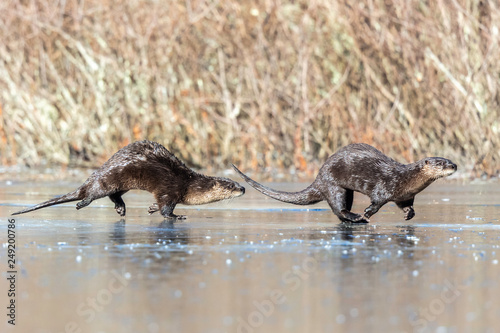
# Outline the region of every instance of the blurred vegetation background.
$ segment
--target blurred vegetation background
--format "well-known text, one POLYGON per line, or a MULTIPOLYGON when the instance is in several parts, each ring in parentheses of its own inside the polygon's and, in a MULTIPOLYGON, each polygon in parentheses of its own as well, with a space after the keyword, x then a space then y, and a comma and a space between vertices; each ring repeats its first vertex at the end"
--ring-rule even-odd
POLYGON ((163 144, 189 165, 220 170, 233 162, 246 170, 268 168, 314 174, 330 154, 350 142, 368 142, 400 162, 410 162, 428 156, 441 156, 453 159, 467 176, 499 175, 500 169, 500 119, 499 2, 473 0, 364 0, 360 1, 320 0, 201 1, 196 0, 148 1, 73 0, 59 1, 12 1, 0 1, 0 152, 2 164, 91 166, 97 167, 119 148, 135 140, 150 139, 163 144))

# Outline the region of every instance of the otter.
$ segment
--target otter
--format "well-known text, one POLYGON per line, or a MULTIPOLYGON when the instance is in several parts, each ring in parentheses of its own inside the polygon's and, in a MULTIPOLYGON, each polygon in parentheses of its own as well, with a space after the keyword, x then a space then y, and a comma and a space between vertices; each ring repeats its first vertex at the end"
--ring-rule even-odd
POLYGON ((262 193, 276 200, 299 205, 313 204, 326 200, 334 213, 343 222, 357 222, 368 223, 370 217, 376 213, 383 205, 390 201, 395 202, 397 206, 403 210, 405 220, 410 220, 416 215, 413 206, 415 196, 437 179, 453 174, 457 169, 457 165, 447 159, 439 157, 428 157, 414 163, 406 164, 399 163, 368 144, 356 143, 345 146, 329 157, 321 168, 314 182, 304 190, 297 192, 288 192, 278 191, 262 185, 253 180, 244 174, 233 165, 236 172, 249 184, 262 193), (367 195, 371 201, 370 206, 366 208, 363 215, 350 212, 353 202, 353 191, 367 195))
POLYGON ((164 218, 171 219, 184 219, 186 216, 172 214, 176 204, 197 205, 238 197, 245 193, 245 188, 230 179, 208 176, 195 172, 189 168, 162 145, 147 140, 132 143, 119 150, 87 179, 79 188, 74 191, 12 214, 13 215, 22 214, 46 207, 62 203, 80 200, 76 205, 76 210, 87 206, 94 200, 108 196, 115 205, 116 212, 121 216, 125 216, 126 208, 121 196, 128 191, 134 189, 146 190, 154 195, 156 202, 147 209, 150 214, 159 211, 164 218))

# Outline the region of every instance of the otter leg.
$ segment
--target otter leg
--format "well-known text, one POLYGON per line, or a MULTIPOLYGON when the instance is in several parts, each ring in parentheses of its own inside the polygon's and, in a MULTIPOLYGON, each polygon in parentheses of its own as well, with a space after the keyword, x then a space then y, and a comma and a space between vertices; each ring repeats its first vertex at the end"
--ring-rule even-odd
POLYGON ((167 219, 186 219, 186 216, 182 215, 177 215, 173 214, 173 211, 175 207, 175 204, 166 204, 168 205, 164 205, 159 209, 163 217, 167 219))
POLYGON ((353 202, 353 195, 354 191, 346 189, 346 209, 347 211, 351 211, 352 206, 353 202))
POLYGON ((402 209, 405 214, 404 217, 405 220, 409 220, 413 218, 415 216, 415 212, 413 208, 414 198, 413 198, 409 200, 396 202, 397 206, 402 209))
POLYGON ((78 210, 85 207, 89 205, 93 200, 92 198, 86 198, 76 204, 76 209, 78 210))
POLYGON ((125 216, 126 212, 126 209, 125 204, 122 198, 121 197, 125 192, 126 191, 122 191, 120 192, 119 192, 109 195, 110 200, 114 203, 115 203, 115 209, 117 213, 121 216, 125 216))
POLYGON ((387 202, 377 203, 379 202, 374 202, 372 201, 370 206, 365 209, 363 216, 366 219, 368 219, 373 215, 378 212, 378 210, 387 202))
POLYGON ((176 215, 172 213, 178 201, 171 197, 167 194, 154 193, 155 198, 157 203, 150 206, 148 212, 152 212, 156 211, 156 207, 158 207, 160 212, 164 218, 169 219, 184 219, 187 217, 180 215, 176 215))
POLYGON ((346 222, 369 222, 360 215, 350 212, 350 208, 352 207, 352 200, 353 194, 351 190, 347 190, 336 186, 330 186, 324 194, 326 200, 330 206, 335 215, 337 215, 341 221, 346 222))

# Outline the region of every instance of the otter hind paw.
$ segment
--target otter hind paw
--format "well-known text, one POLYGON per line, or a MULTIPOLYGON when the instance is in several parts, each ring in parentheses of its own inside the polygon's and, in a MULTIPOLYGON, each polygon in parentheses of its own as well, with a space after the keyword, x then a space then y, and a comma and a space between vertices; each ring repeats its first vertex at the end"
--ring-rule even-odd
POLYGON ((354 213, 345 211, 344 213, 343 211, 343 216, 340 217, 341 221, 347 223, 368 223, 371 221, 363 215, 363 216, 359 214, 354 213))
POLYGON ((85 207, 89 205, 92 201, 91 199, 85 199, 81 201, 76 204, 76 209, 78 210, 85 207))

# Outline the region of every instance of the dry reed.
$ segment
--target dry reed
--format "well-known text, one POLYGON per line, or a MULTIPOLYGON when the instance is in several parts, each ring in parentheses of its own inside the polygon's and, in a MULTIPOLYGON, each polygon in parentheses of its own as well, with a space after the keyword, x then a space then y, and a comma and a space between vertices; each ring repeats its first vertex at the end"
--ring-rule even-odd
POLYGON ((500 9, 497 2, 460 0, 442 1, 393 0, 334 1, 328 0, 286 2, 277 0, 245 1, 137 1, 55 1, 4 1, 0 3, 0 151, 2 164, 56 164, 97 166, 124 144, 145 138, 161 142, 189 164, 206 168, 226 168, 230 162, 247 169, 268 167, 302 171, 312 175, 325 159, 339 147, 351 142, 368 142, 400 161, 411 161, 429 155, 444 156, 454 160, 471 176, 496 175, 500 172, 500 85, 499 38, 500 9))

